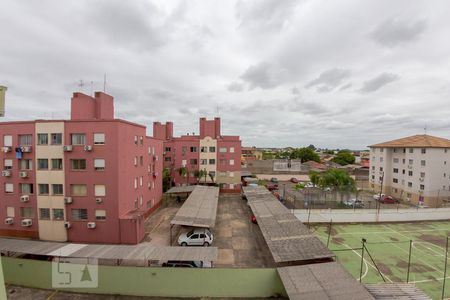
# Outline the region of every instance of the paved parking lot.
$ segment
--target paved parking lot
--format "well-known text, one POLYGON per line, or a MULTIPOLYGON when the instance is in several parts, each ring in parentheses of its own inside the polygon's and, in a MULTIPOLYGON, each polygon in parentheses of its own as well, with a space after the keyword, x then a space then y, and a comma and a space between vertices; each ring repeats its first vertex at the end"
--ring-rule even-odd
MULTIPOLYGON (((213 265, 216 267, 273 267, 274 263, 270 252, 266 244, 258 225, 251 223, 250 218, 252 213, 250 208, 239 194, 220 194, 219 199, 218 208, 215 228, 212 230, 214 235, 214 241, 212 246, 219 247, 219 260, 213 265)), ((167 207, 162 207, 148 218, 145 225, 146 235, 145 241, 151 243, 165 246, 170 245, 170 222, 182 203, 176 203, 173 198, 167 202, 167 207)), ((172 245, 176 245, 177 238, 181 232, 188 231, 189 227, 174 226, 172 230, 172 245)))

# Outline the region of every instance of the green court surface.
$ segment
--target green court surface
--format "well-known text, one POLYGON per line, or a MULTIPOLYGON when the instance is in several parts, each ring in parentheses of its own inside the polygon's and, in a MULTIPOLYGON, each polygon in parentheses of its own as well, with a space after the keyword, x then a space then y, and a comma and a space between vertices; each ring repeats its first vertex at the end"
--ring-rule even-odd
MULTIPOLYGON (((354 277, 359 279, 361 267, 361 240, 365 237, 367 250, 364 254, 364 261, 362 271, 362 283, 379 283, 384 281, 375 266, 380 270, 387 282, 406 282, 407 276, 410 243, 412 239, 409 282, 414 284, 420 288, 433 299, 441 299, 444 272, 446 239, 450 234, 450 221, 445 222, 427 222, 384 224, 360 224, 332 225, 329 243, 329 247, 336 254, 337 258, 354 277), (369 257, 368 252, 372 256, 373 260, 369 257)), ((328 237, 328 225, 315 225, 311 227, 322 241, 327 245, 328 237)), ((445 297, 450 297, 450 266, 448 266, 446 283, 445 297)))

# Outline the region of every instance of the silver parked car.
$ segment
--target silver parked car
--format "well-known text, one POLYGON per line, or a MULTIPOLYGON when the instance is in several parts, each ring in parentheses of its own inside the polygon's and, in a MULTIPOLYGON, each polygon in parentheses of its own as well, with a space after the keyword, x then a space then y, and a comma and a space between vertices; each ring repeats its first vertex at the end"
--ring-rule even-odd
POLYGON ((209 246, 212 244, 213 240, 213 235, 210 231, 209 229, 199 228, 190 231, 186 233, 181 234, 178 239, 178 244, 181 246, 209 246))

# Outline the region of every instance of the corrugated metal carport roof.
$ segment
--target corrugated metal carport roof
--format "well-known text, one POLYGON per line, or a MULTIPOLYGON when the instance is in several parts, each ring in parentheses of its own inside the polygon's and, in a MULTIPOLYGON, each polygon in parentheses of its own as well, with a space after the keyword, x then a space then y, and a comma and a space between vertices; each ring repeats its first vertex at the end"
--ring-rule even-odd
POLYGON ((219 191, 219 187, 205 186, 197 185, 174 217, 171 222, 171 225, 180 225, 197 227, 208 228, 213 228, 215 225, 217 210, 219 191))
POLYGON ((218 256, 218 249, 215 247, 181 247, 157 246, 146 243, 135 245, 116 245, 80 244, 49 242, 4 238, 0 238, 0 251, 4 252, 8 251, 18 253, 40 255, 85 258, 132 260, 155 260, 159 261, 172 260, 199 261, 216 261, 218 256))
POLYGON ((411 284, 391 283, 383 283, 379 284, 366 284, 365 286, 375 299, 379 300, 398 299, 402 299, 407 300, 405 299, 426 300, 430 300, 432 299, 425 294, 417 287, 411 284))
POLYGON ((299 266, 276 268, 279 274, 290 300, 291 299, 312 300, 322 299, 339 300, 357 300, 374 299, 368 291, 355 279, 337 262, 330 262, 328 263, 322 263, 299 266))
POLYGON ((246 197, 251 208, 257 219, 258 224, 269 248, 276 263, 299 262, 317 259, 323 259, 335 257, 333 253, 277 199, 265 187, 259 186, 248 186, 243 188, 246 197))
POLYGON ((197 186, 193 185, 189 185, 191 186, 178 186, 170 188, 167 192, 166 190, 166 194, 173 194, 184 193, 188 193, 192 192, 195 188, 197 186))

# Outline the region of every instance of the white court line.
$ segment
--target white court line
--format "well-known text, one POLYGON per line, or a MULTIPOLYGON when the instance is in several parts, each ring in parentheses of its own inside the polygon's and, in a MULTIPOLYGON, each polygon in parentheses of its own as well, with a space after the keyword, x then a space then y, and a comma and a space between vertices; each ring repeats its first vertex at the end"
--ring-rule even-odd
MULTIPOLYGON (((437 268, 431 265, 427 262, 422 259, 419 258, 418 259, 416 255, 416 259, 422 262, 434 270, 434 271, 439 272, 439 270, 435 269, 437 268)), ((393 247, 394 246, 406 253, 409 254, 409 251, 407 251, 393 243, 393 247)), ((395 233, 397 233, 396 231, 392 229, 385 225, 381 225, 383 226, 395 233)), ((427 254, 427 253, 418 249, 417 250, 423 253, 427 254)), ((410 238, 402 234, 398 233, 399 234, 408 238, 408 239, 410 238)), ((415 255, 411 254, 412 257, 415 257, 413 256, 415 255)), ((388 241, 387 239, 386 241, 388 241)))
MULTIPOLYGON (((362 277, 363 278, 368 274, 368 270, 369 270, 368 266, 372 267, 378 274, 378 271, 376 267, 374 266, 364 258, 363 260, 365 265, 365 272, 362 277)), ((358 252, 348 245, 343 243, 337 242, 337 244, 340 244, 346 247, 356 254, 359 258, 361 258, 361 254, 358 252)), ((391 284, 393 282, 389 277, 380 271, 384 278, 388 280, 391 284)), ((359 277, 357 280, 359 281, 359 277)))
POLYGON ((429 244, 440 248, 440 247, 429 242, 412 242, 412 245, 416 250, 421 251, 418 247, 417 249, 416 243, 417 245, 421 245, 426 248, 430 251, 436 253, 436 256, 439 256, 444 257, 445 255, 431 248, 426 246, 425 244, 429 244))

